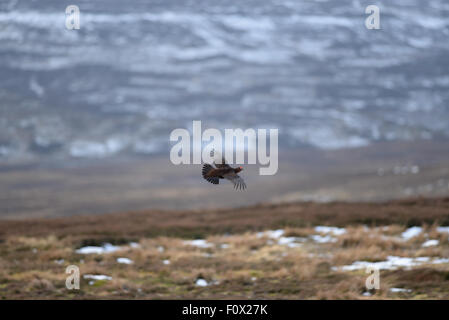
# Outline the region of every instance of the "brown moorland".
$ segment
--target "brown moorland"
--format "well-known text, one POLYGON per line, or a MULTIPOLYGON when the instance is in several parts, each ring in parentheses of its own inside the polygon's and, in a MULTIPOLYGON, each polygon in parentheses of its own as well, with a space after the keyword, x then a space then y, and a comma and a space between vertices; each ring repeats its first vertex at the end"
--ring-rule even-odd
POLYGON ((312 203, 264 204, 234 209, 175 211, 152 210, 102 215, 0 221, 0 298, 5 299, 92 299, 115 298, 136 299, 232 298, 305 299, 449 299, 449 241, 445 226, 449 225, 449 198, 415 198, 381 203, 312 203), (365 283, 367 276, 365 268, 358 266, 358 262, 369 263, 397 264, 380 268, 380 290, 366 290, 365 283), (65 288, 66 268, 69 264, 79 266, 81 274, 81 290, 69 290, 65 288), (423 228, 412 237, 404 238, 403 232, 414 225, 423 228), (88 254, 78 249, 93 246, 95 252, 88 254), (315 227, 330 225, 330 229, 315 227))

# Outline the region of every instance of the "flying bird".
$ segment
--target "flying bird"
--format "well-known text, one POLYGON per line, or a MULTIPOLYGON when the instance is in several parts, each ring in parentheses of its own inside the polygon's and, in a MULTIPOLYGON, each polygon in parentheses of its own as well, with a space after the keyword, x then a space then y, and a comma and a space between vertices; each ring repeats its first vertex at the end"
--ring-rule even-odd
MULTIPOLYGON (((204 179, 213 184, 219 184, 219 179, 226 179, 232 182, 235 189, 243 190, 247 187, 242 177, 237 174, 244 169, 241 167, 233 168, 226 163, 224 157, 221 157, 221 161, 213 161, 215 167, 207 163, 203 165, 202 171, 202 175, 204 179)), ((214 157, 214 150, 211 151, 211 156, 214 157)))

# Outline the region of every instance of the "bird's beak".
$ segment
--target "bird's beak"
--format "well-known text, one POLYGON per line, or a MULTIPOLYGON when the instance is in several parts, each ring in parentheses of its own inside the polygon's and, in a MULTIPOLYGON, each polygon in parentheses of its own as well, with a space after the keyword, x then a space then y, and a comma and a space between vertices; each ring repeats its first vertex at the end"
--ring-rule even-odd
POLYGON ((242 170, 243 170, 243 167, 240 166, 239 168, 242 170))

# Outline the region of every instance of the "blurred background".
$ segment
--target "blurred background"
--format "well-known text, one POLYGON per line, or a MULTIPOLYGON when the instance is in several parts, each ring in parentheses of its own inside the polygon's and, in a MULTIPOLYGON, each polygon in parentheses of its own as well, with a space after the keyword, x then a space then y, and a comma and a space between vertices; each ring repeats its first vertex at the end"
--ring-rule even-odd
POLYGON ((261 202, 357 200, 372 201, 421 195, 449 195, 449 4, 444 0, 399 0, 392 2, 352 1, 228 0, 137 0, 129 1, 43 0, 35 1, 3 0, 0 4, 0 218, 90 214, 149 208, 168 208, 173 209, 240 206, 261 202), (200 177, 200 166, 173 166, 169 160, 169 133, 176 128, 191 128, 193 120, 201 120, 204 128, 279 128, 280 170, 276 176, 258 176, 257 166, 248 166, 243 173, 248 185, 246 193, 236 193, 227 182, 213 189, 200 177), (380 7, 380 30, 367 30, 365 8, 372 3, 380 7), (80 30, 67 30, 65 9, 69 4, 80 7, 80 30))

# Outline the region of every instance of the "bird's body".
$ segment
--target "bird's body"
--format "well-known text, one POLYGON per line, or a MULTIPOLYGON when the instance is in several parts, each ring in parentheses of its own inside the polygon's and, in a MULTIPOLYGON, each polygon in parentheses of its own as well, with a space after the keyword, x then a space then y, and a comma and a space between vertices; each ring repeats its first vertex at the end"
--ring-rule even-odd
POLYGON ((212 165, 205 163, 202 170, 202 175, 204 179, 213 184, 219 184, 219 179, 226 179, 230 181, 234 184, 234 188, 239 189, 245 189, 246 185, 244 180, 237 174, 244 169, 241 167, 233 168, 228 165, 222 157, 220 164, 215 161, 214 160, 215 168, 212 165))

